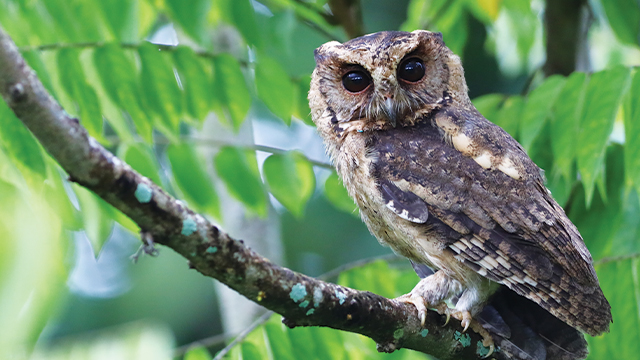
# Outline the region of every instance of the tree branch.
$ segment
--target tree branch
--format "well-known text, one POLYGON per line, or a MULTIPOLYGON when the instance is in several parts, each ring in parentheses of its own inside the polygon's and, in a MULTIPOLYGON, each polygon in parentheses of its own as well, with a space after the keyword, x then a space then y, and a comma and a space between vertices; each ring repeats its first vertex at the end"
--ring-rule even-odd
POLYGON ((544 67, 545 75, 549 76, 554 74, 558 74, 566 76, 570 75, 576 68, 578 49, 583 37, 580 33, 581 29, 581 13, 582 9, 586 4, 587 0, 546 0, 545 17, 546 47, 547 60, 544 67))
POLYGON ((364 28, 362 18, 362 12, 360 0, 327 0, 334 17, 343 28, 350 39, 364 35, 364 28))
POLYGON ((202 216, 189 209, 184 203, 175 199, 108 151, 88 135, 77 119, 71 118, 47 92, 32 69, 27 65, 9 37, 0 26, 0 93, 7 104, 36 137, 47 151, 69 175, 70 179, 92 191, 128 216, 139 225, 144 238, 171 248, 189 261, 189 265, 204 275, 218 280, 255 302, 284 316, 287 326, 324 326, 366 335, 377 342, 379 351, 391 352, 402 347, 427 353, 442 359, 476 359, 481 337, 473 332, 462 336, 459 322, 453 320, 449 326, 442 327, 443 317, 432 311, 428 312, 426 327, 421 327, 414 306, 387 299, 369 292, 359 291, 318 280, 276 265, 245 246, 241 240, 234 240, 202 216))

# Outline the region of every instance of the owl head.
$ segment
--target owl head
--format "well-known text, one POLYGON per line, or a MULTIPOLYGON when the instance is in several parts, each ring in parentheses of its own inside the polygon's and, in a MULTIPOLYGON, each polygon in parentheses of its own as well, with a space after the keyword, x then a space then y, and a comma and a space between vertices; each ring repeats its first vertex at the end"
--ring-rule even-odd
POLYGON ((441 34, 422 30, 410 32, 379 32, 341 43, 334 41, 324 44, 315 51, 316 67, 313 74, 309 99, 314 121, 325 138, 329 132, 340 137, 342 132, 356 131, 361 132, 392 127, 410 125, 422 115, 432 110, 445 100, 463 106, 470 104, 462 66, 459 58, 445 46, 441 34))

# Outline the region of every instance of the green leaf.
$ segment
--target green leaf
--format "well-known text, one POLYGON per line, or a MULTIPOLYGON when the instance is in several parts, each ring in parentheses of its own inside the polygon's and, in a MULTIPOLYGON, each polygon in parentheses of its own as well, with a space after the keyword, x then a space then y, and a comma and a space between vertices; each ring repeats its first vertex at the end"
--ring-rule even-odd
POLYGON ((498 115, 500 109, 502 105, 505 101, 505 96, 500 94, 488 94, 476 98, 472 101, 477 110, 488 120, 494 122, 498 115))
POLYGON ((264 55, 260 57, 256 67, 256 84, 258 95, 260 98, 275 115, 279 117, 288 125, 290 125, 294 102, 294 87, 287 73, 276 60, 264 55))
POLYGON ((211 215, 220 220, 221 218, 219 199, 216 193, 211 180, 205 171, 202 165, 204 162, 199 159, 194 149, 190 144, 185 143, 181 144, 173 144, 168 147, 167 152, 168 157, 171 164, 173 176, 179 189, 180 189, 187 201, 199 212, 206 212, 211 215))
POLYGON ((579 131, 579 126, 582 115, 584 96, 588 79, 585 73, 579 72, 574 72, 568 78, 554 105, 550 118, 551 128, 551 146, 554 158, 554 164, 566 179, 572 179, 572 166, 575 159, 575 149, 576 135, 579 131))
POLYGON ((174 340, 171 331, 165 324, 137 321, 130 324, 116 326, 108 329, 96 331, 75 336, 71 336, 53 346, 48 346, 42 350, 37 351, 32 358, 37 359, 70 359, 99 360, 105 357, 132 360, 143 360, 147 359, 162 360, 169 360, 174 358, 173 353, 174 340))
POLYGON ((634 359, 640 351, 640 317, 640 266, 638 259, 626 259, 628 260, 615 261, 596 266, 596 268, 602 289, 610 304, 613 318, 609 334, 597 337, 586 337, 589 343, 590 354, 588 359, 634 359))
POLYGON ((640 8, 635 0, 602 0, 601 3, 605 11, 609 24, 620 41, 629 45, 638 46, 638 37, 640 34, 640 8))
POLYGON ((184 360, 211 360, 212 358, 211 354, 210 354, 204 346, 199 346, 194 348, 193 348, 188 351, 187 352, 184 357, 184 360))
POLYGON ((242 359, 245 360, 263 360, 264 358, 262 353, 255 344, 248 342, 243 342, 240 347, 241 349, 242 355, 242 359))
POLYGON ((194 40, 201 45, 205 44, 206 36, 205 26, 206 24, 206 18, 212 2, 207 0, 190 0, 187 5, 183 0, 167 0, 166 5, 173 20, 177 22, 184 31, 194 40))
POLYGON ((97 48, 94 53, 94 62, 104 88, 107 94, 115 104, 128 112, 139 134, 148 142, 152 143, 152 127, 145 113, 141 108, 140 93, 139 83, 137 82, 138 74, 134 64, 134 53, 130 51, 126 52, 116 44, 109 44, 102 47, 97 48))
MULTIPOLYGON (((391 271, 388 264, 382 260, 377 260, 365 266, 355 268, 340 274, 338 284, 363 291, 370 291, 374 293, 385 297, 392 298, 402 295, 401 291, 396 286, 396 279, 398 276, 398 271, 391 271)), ((414 275, 417 284, 418 277, 414 275)))
POLYGON ((524 99, 520 96, 512 96, 506 99, 501 109, 492 121, 497 125, 501 127, 513 137, 518 139, 518 130, 524 106, 524 99))
POLYGON ((0 101, 0 144, 5 150, 8 156, 12 157, 23 169, 28 169, 34 174, 39 176, 42 181, 46 178, 46 169, 42 151, 39 144, 33 135, 15 115, 9 108, 4 101, 0 101))
POLYGON ((285 331, 284 325, 278 322, 271 320, 264 325, 264 330, 270 346, 273 355, 273 359, 291 360, 298 359, 298 357, 293 355, 295 354, 291 345, 291 343, 286 330, 285 331))
POLYGON ((128 0, 111 0, 109 1, 95 1, 94 5, 100 9, 107 25, 116 39, 122 42, 132 42, 138 40, 138 20, 137 15, 139 4, 128 0))
POLYGON ((311 117, 311 111, 309 105, 308 95, 310 88, 311 76, 305 74, 301 79, 297 81, 295 90, 296 90, 295 98, 297 99, 296 106, 293 113, 296 117, 303 121, 306 124, 310 126, 315 126, 311 117))
POLYGON ((179 88, 174 74, 172 65, 169 61, 168 54, 162 51, 155 45, 149 43, 145 43, 138 48, 141 64, 141 92, 145 97, 145 108, 154 113, 158 120, 154 121, 155 125, 166 135, 175 141, 178 138, 183 94, 179 88))
POLYGON ((211 61, 206 67, 204 63, 191 48, 183 46, 178 46, 174 52, 174 59, 184 91, 185 106, 192 117, 200 122, 204 121, 207 114, 214 109, 214 102, 218 103, 218 99, 213 96, 214 92, 211 88, 209 80, 213 75, 213 70, 211 61))
POLYGON ((254 8, 249 0, 220 0, 215 2, 220 10, 221 14, 223 20, 232 25, 240 32, 248 44, 260 47, 261 43, 260 31, 257 26, 254 8))
POLYGON ((97 258, 103 246, 107 240, 113 228, 114 222, 113 218, 115 211, 111 206, 102 199, 82 186, 76 185, 73 188, 79 203, 84 226, 84 230, 92 246, 94 256, 97 258))
POLYGON ((275 154, 268 157, 264 162, 263 169, 265 178, 271 192, 277 200, 295 216, 300 217, 303 215, 306 204, 315 190, 315 176, 311 163, 307 160, 305 156, 297 152, 289 152, 283 155, 275 154))
POLYGON ((135 170, 152 181, 157 185, 163 185, 159 175, 159 166, 152 148, 145 144, 139 143, 132 143, 130 144, 124 144, 119 147, 118 152, 118 157, 122 159, 135 170))
POLYGON ((23 358, 30 353, 48 321, 49 317, 61 305, 59 301, 62 295, 67 292, 65 284, 68 274, 64 265, 67 258, 69 239, 62 230, 60 218, 56 215, 56 209, 50 208, 40 194, 34 194, 29 191, 24 191, 0 180, 0 227, 1 238, 0 243, 0 302, 2 309, 0 316, 0 359, 14 359, 23 358))
POLYGON ((51 208, 56 209, 56 214, 61 219, 64 230, 78 231, 82 230, 82 214, 76 208, 71 201, 67 191, 71 191, 67 182, 65 174, 58 170, 59 166, 53 159, 48 158, 49 171, 54 173, 50 175, 45 183, 42 194, 51 208))
POLYGON ((228 54, 221 54, 214 59, 215 71, 214 79, 215 83, 214 88, 218 95, 222 106, 221 117, 227 118, 233 129, 237 131, 243 123, 251 105, 251 97, 239 64, 237 60, 228 54))
POLYGON ((225 184, 231 195, 243 203, 249 209, 262 217, 267 216, 267 199, 263 184, 261 180, 256 157, 255 152, 251 150, 244 150, 234 147, 227 146, 220 149, 219 153, 215 156, 215 168, 218 176, 225 184))
POLYGON ((620 102, 628 83, 630 72, 628 68, 618 67, 613 69, 594 73, 591 78, 585 96, 585 111, 580 123, 580 131, 577 138, 576 147, 576 152, 578 167, 585 187, 587 204, 591 204, 595 180, 602 168, 604 152, 605 147, 611 133, 620 102))
POLYGON ((325 195, 331 204, 340 210, 349 213, 358 217, 358 208, 353 199, 349 195, 338 176, 336 172, 332 172, 325 182, 325 195))
POLYGON ((520 129, 520 143, 528 153, 531 149, 531 145, 542 129, 550 112, 551 108, 557 97, 565 82, 565 78, 559 75, 555 75, 548 78, 539 86, 529 94, 521 116, 520 129))
POLYGON ((633 78, 631 88, 629 94, 629 105, 624 117, 625 135, 625 172, 628 185, 636 187, 636 191, 640 193, 640 72, 636 71, 633 78))
POLYGON ((35 71, 38 78, 43 84, 47 91, 55 98, 58 97, 52 84, 51 78, 49 73, 46 69, 46 67, 38 51, 28 51, 22 53, 22 55, 26 61, 29 66, 35 71))
POLYGON ((74 109, 65 109, 69 112, 78 116, 82 124, 93 138, 102 139, 102 129, 103 125, 102 114, 99 101, 95 91, 85 81, 85 75, 79 60, 80 50, 71 48, 68 48, 59 50, 57 58, 59 77, 62 84, 66 92, 71 98, 76 108, 74 109))

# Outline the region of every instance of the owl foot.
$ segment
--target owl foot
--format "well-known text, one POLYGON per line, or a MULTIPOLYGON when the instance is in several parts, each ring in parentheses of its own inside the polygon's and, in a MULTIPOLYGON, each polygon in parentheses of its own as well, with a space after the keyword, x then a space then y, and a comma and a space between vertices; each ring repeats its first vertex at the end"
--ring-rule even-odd
POLYGON ((471 313, 468 311, 452 311, 451 314, 452 317, 460 321, 463 328, 463 333, 467 331, 470 328, 475 332, 482 336, 483 340, 483 346, 489 348, 489 352, 482 358, 487 358, 493 353, 495 349, 495 345, 492 337, 487 330, 482 327, 482 326, 477 320, 473 319, 471 313))
POLYGON ((425 303, 424 298, 418 295, 411 293, 406 294, 394 299, 395 300, 406 303, 414 305, 418 311, 418 316, 420 320, 421 326, 425 325, 427 310, 425 303))
POLYGON ((411 293, 400 296, 400 297, 394 299, 401 302, 402 302, 411 304, 415 306, 418 311, 418 316, 421 322, 421 326, 425 325, 427 310, 428 308, 432 308, 436 310, 439 314, 447 316, 443 327, 447 325, 450 319, 451 310, 446 303, 442 302, 436 305, 430 305, 426 303, 425 299, 421 296, 411 293))

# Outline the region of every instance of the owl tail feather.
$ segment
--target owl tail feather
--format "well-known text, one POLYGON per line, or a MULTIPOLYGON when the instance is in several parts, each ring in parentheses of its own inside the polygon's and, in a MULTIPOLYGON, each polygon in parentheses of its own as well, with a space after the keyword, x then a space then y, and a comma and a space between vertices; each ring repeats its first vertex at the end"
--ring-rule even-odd
POLYGON ((493 356, 499 359, 510 360, 570 360, 585 359, 588 353, 586 342, 582 333, 558 319, 535 303, 519 295, 508 289, 504 288, 497 292, 489 303, 478 316, 480 323, 493 335, 495 343, 501 349, 493 356))

